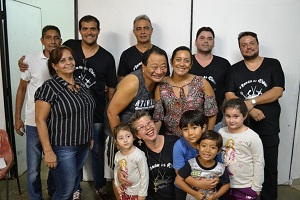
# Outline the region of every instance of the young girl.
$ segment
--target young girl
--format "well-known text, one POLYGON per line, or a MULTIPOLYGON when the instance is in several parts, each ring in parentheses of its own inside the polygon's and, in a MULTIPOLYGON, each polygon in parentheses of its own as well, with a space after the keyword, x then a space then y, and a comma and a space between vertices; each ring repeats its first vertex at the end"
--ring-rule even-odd
POLYGON ((202 199, 209 200, 213 200, 217 199, 225 193, 230 187, 228 174, 225 170, 225 165, 215 160, 216 155, 221 151, 222 143, 222 138, 219 134, 214 131, 209 130, 203 133, 201 137, 197 142, 197 148, 200 154, 195 158, 190 159, 178 172, 176 179, 176 184, 180 186, 185 192, 189 193, 186 198, 188 200, 202 199), (185 181, 188 177, 194 177, 193 181, 204 179, 210 179, 216 176, 220 176, 220 182, 222 185, 217 192, 215 187, 210 189, 196 188, 195 187, 191 188, 185 181))
MULTIPOLYGON (((174 146, 173 151, 173 166, 177 175, 178 170, 184 166, 188 161, 189 159, 194 158, 198 154, 197 143, 202 134, 206 130, 208 121, 208 117, 204 115, 202 111, 196 110, 188 110, 183 113, 180 119, 179 126, 182 131, 183 137, 177 140, 174 146)), ((197 183, 201 185, 201 188, 207 189, 212 186, 218 182, 218 178, 210 180, 209 179, 205 180, 201 180, 197 183)), ((186 192, 182 191, 175 183, 175 192, 177 200, 182 200, 186 198, 186 192)), ((192 180, 194 184, 194 182, 191 178, 190 180, 192 180)), ((196 187, 200 187, 198 186, 194 185, 196 187)))
POLYGON ((247 117, 248 111, 244 101, 240 99, 232 99, 224 103, 223 111, 227 127, 222 127, 219 131, 223 138, 224 151, 222 152, 224 161, 228 170, 230 178, 230 192, 227 193, 229 199, 238 199, 240 200, 257 199, 260 193, 264 179, 264 165, 263 146, 261 140, 258 135, 248 127, 244 125, 244 121, 247 117))
POLYGON ((116 143, 121 149, 116 153, 114 162, 115 164, 114 172, 115 184, 119 193, 121 200, 144 200, 146 199, 149 181, 149 175, 147 161, 144 152, 137 148, 133 145, 134 137, 132 133, 129 125, 122 123, 115 127, 113 134, 114 134, 114 139, 116 143), (122 187, 118 180, 117 175, 119 169, 125 171, 128 176, 127 178, 133 183, 131 187, 122 187))

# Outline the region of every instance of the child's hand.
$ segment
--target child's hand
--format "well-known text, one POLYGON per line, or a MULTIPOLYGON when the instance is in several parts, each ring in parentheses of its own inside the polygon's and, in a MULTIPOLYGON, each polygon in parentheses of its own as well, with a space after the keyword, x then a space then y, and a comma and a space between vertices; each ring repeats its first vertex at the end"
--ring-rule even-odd
POLYGON ((138 200, 146 200, 146 197, 142 196, 138 196, 138 200))
POLYGON ((208 194, 205 200, 217 200, 218 199, 214 194, 212 191, 210 194, 208 194))
POLYGON ((199 191, 195 191, 195 194, 193 195, 196 199, 197 200, 202 200, 204 195, 202 191, 200 189, 199 191))
POLYGON ((117 189, 118 194, 119 194, 121 197, 124 191, 122 186, 118 186, 117 189))
POLYGON ((118 172, 118 179, 119 181, 123 186, 130 187, 133 183, 127 179, 127 173, 124 171, 119 169, 118 172))
POLYGON ((201 187, 199 188, 207 190, 215 188, 218 183, 219 179, 220 178, 216 177, 212 179, 210 178, 203 178, 199 181, 201 181, 201 187))

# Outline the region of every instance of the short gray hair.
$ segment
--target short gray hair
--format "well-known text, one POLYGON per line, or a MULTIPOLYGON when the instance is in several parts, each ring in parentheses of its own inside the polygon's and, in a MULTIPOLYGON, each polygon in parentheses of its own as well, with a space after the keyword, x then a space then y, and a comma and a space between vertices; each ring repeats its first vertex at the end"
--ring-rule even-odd
POLYGON ((141 20, 145 20, 149 22, 152 29, 152 24, 150 19, 147 15, 143 14, 138 16, 134 19, 133 26, 133 28, 136 22, 141 20))

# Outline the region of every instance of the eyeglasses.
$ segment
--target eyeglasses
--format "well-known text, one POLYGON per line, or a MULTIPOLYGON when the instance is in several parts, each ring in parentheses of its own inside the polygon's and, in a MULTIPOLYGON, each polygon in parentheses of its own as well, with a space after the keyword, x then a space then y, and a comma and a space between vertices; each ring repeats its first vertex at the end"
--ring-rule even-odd
POLYGON ((148 127, 149 128, 150 127, 151 128, 153 124, 153 120, 148 121, 146 124, 145 124, 138 127, 137 128, 136 130, 139 131, 146 131, 148 127))

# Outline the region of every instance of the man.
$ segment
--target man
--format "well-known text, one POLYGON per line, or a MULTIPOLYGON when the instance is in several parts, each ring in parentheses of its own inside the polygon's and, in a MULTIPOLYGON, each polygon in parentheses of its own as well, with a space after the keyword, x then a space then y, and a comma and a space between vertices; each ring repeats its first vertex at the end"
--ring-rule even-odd
POLYGON ((263 200, 277 200, 277 185, 278 173, 277 168, 278 162, 279 130, 279 119, 281 109, 278 100, 282 95, 283 93, 285 81, 284 74, 280 63, 277 59, 263 57, 259 56, 259 44, 257 34, 253 32, 241 32, 238 37, 239 48, 244 60, 241 61, 233 65, 230 70, 226 82, 226 99, 239 98, 244 99, 248 109, 250 117, 250 128, 257 132, 261 139, 263 144, 265 158, 264 181, 260 199, 263 200))
POLYGON ((189 73, 204 77, 211 85, 214 90, 217 104, 219 109, 216 121, 215 130, 216 132, 222 127, 222 119, 223 115, 221 109, 225 96, 225 82, 228 68, 231 66, 227 59, 212 54, 212 50, 214 46, 214 42, 215 36, 214 31, 209 27, 201 27, 197 32, 195 41, 195 45, 197 48, 197 53, 193 57, 193 64, 191 69, 189 73))
POLYGON ((69 46, 73 51, 75 55, 76 67, 74 74, 75 76, 80 78, 90 90, 93 97, 96 103, 96 107, 94 117, 94 145, 91 151, 92 155, 92 169, 95 189, 97 194, 103 199, 107 198, 106 187, 106 181, 104 177, 104 135, 103 125, 104 111, 107 101, 105 89, 107 85, 107 96, 109 101, 113 94, 115 86, 117 85, 115 62, 112 54, 96 43, 100 32, 100 24, 98 19, 93 16, 88 15, 81 18, 79 22, 79 30, 82 40, 69 40, 64 43, 64 45, 69 46))
POLYGON ((40 175, 40 167, 42 156, 42 147, 39 139, 35 121, 35 111, 34 96, 35 92, 44 82, 50 78, 47 63, 51 50, 61 45, 61 37, 60 30, 55 26, 49 25, 42 28, 42 37, 40 40, 45 49, 38 54, 26 55, 24 60, 24 61, 28 66, 28 70, 21 73, 21 77, 16 96, 15 123, 14 127, 17 133, 22 137, 26 131, 26 147, 27 169, 27 181, 28 195, 31 200, 42 200, 42 187, 40 175), (21 117, 21 113, 25 96, 27 90, 27 98, 25 112, 25 121, 26 129, 21 117))
MULTIPOLYGON (((151 43, 151 38, 153 31, 152 23, 151 22, 150 18, 146 15, 139 15, 134 19, 133 26, 133 32, 136 38, 137 42, 137 44, 125 50, 121 55, 117 75, 118 73, 118 79, 119 81, 123 79, 126 75, 142 67, 142 58, 145 51, 152 48, 154 46, 156 46, 151 43)), ((169 75, 169 71, 168 69, 168 74, 166 75, 169 75)))

